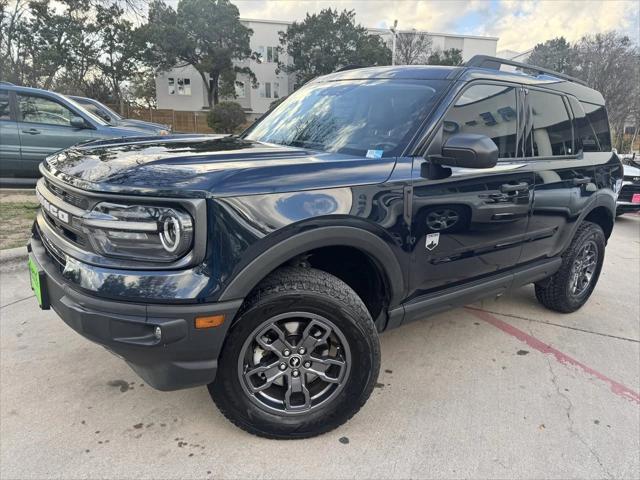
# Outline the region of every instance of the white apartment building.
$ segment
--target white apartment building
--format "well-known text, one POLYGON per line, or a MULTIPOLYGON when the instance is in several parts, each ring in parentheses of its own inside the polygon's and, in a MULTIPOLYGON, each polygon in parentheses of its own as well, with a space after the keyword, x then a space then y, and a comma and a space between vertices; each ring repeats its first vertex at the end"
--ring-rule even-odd
MULTIPOLYGON (((259 87, 253 88, 249 79, 238 76, 236 84, 236 102, 240 103, 250 116, 254 118, 266 112, 273 101, 287 95, 293 91, 293 79, 284 72, 276 73, 278 62, 279 32, 287 29, 291 22, 250 19, 241 19, 242 23, 254 31, 249 44, 252 50, 260 53, 261 61, 251 60, 240 62, 238 66, 248 66, 256 75, 259 87)), ((157 108, 187 111, 196 111, 208 108, 205 84, 200 75, 192 66, 186 66, 159 73, 156 77, 157 108)), ((444 50, 455 48, 462 50, 463 59, 466 60, 477 54, 495 55, 498 38, 418 32, 411 29, 410 33, 427 34, 431 37, 433 48, 444 50)), ((371 28, 370 32, 381 36, 386 39, 391 38, 389 30, 371 28)), ((280 60, 287 62, 286 53, 282 53, 280 60)))

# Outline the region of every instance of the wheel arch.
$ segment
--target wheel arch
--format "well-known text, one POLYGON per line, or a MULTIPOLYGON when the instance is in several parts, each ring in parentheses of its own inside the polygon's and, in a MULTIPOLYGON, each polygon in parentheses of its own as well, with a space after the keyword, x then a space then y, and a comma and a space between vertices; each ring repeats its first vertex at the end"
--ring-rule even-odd
POLYGON ((237 273, 220 295, 219 301, 244 298, 270 273, 294 259, 309 252, 334 247, 347 247, 357 250, 368 257, 379 270, 380 274, 384 277, 390 304, 395 305, 400 303, 405 287, 404 274, 397 257, 390 246, 384 239, 368 230, 351 226, 328 226, 308 230, 286 238, 269 248, 254 258, 237 273))

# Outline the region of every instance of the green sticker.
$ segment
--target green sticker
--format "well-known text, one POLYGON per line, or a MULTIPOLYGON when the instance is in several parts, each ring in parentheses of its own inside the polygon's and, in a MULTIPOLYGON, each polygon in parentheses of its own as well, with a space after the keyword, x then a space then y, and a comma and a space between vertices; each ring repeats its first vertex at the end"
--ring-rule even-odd
POLYGON ((31 287, 34 292, 40 306, 42 306, 42 297, 40 281, 40 276, 38 268, 31 258, 29 258, 28 263, 29 268, 30 272, 30 279, 31 287))

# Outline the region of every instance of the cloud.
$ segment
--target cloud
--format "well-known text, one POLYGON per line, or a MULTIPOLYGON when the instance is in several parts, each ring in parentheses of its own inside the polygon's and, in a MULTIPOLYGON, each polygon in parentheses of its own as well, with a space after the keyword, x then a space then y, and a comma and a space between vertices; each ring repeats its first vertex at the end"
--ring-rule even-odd
POLYGON ((640 43, 640 2, 636 0, 452 0, 413 1, 373 0, 366 1, 350 0, 335 1, 313 0, 302 1, 288 0, 235 0, 242 17, 291 21, 304 19, 307 12, 315 13, 325 8, 352 9, 356 11, 356 20, 364 26, 386 28, 398 20, 400 29, 416 29, 442 33, 474 34, 500 37, 498 50, 507 49, 523 51, 533 48, 536 44, 561 35, 571 41, 579 40, 584 35, 613 30, 622 31, 640 43))

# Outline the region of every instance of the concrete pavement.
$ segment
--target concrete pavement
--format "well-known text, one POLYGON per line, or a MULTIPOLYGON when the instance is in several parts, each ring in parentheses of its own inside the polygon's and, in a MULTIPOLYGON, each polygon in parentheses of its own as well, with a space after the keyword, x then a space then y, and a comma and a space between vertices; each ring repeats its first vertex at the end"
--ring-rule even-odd
POLYGON ((26 267, 14 266, 0 274, 0 476, 4 478, 310 478, 640 478, 640 216, 624 216, 619 219, 607 249, 604 271, 591 301, 578 313, 563 315, 547 311, 536 302, 531 285, 498 300, 490 300, 439 315, 381 335, 383 362, 378 386, 363 410, 344 426, 319 438, 297 441, 269 441, 246 434, 227 422, 212 404, 205 388, 166 393, 155 391, 141 381, 122 361, 74 333, 52 312, 41 312, 30 292, 26 267))

